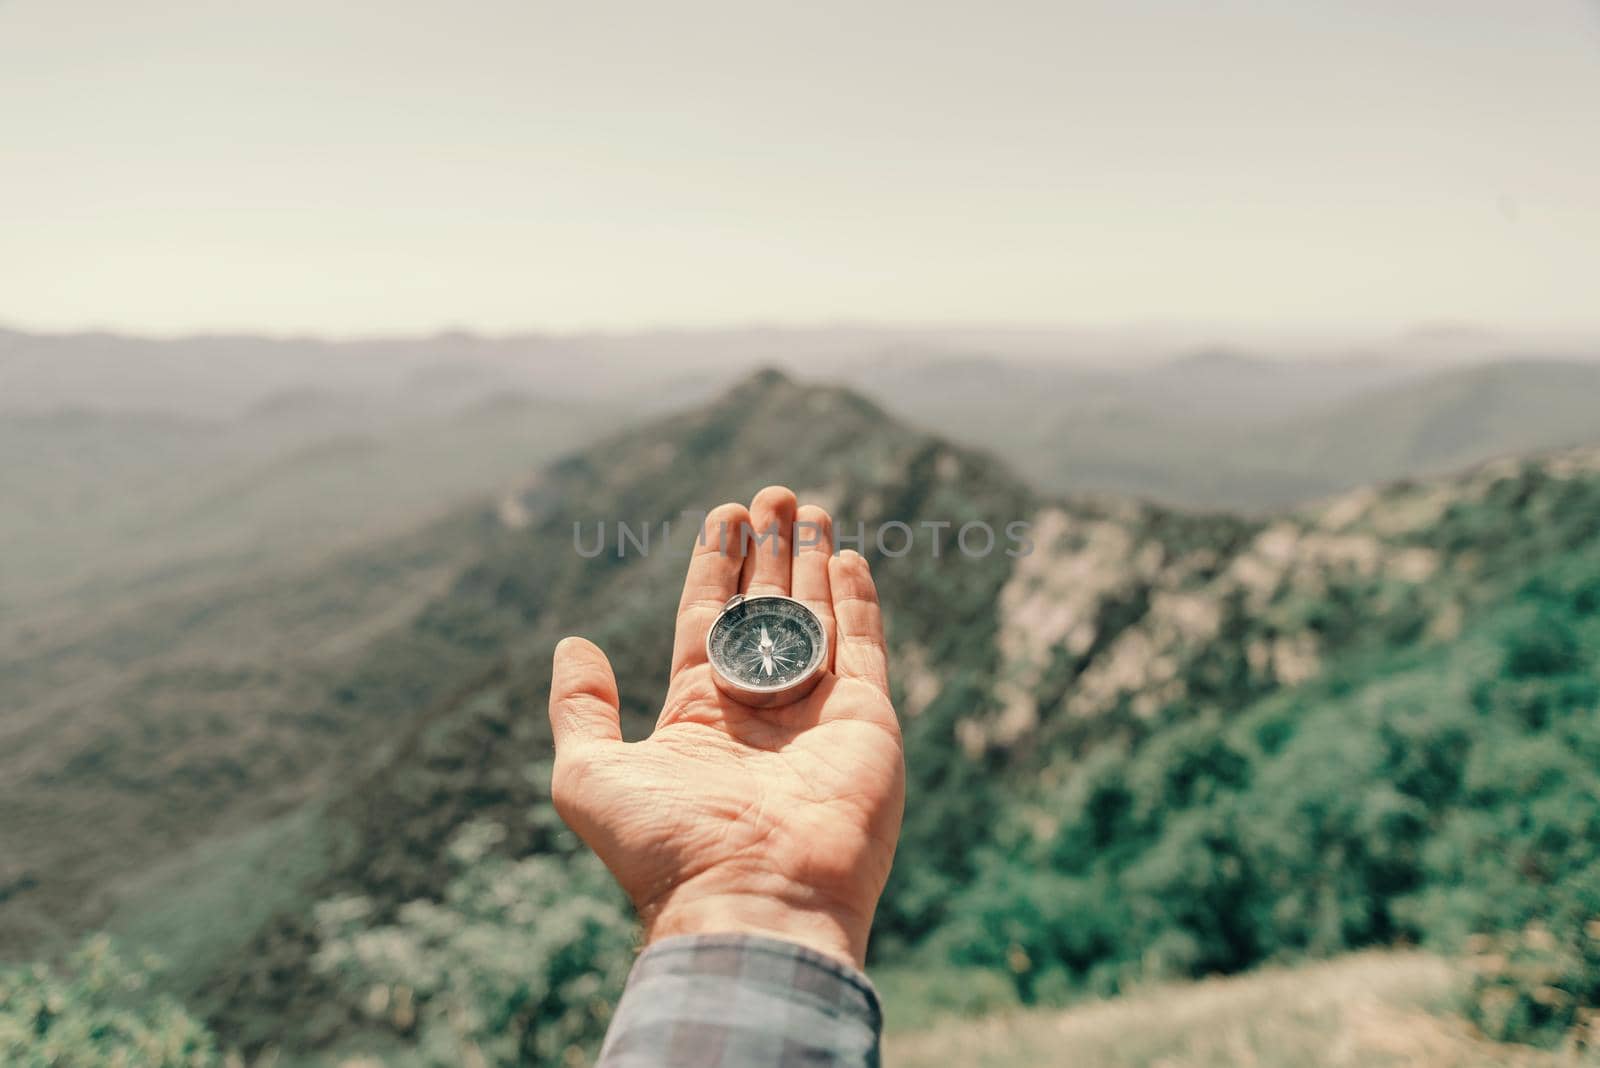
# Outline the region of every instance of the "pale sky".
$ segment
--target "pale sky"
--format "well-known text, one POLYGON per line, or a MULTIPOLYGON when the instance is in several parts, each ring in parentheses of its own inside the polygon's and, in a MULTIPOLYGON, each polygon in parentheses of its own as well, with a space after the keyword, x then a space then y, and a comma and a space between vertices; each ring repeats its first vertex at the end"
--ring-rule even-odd
POLYGON ((573 329, 841 321, 1056 324, 1198 320, 1246 325, 1395 325, 1442 320, 1544 330, 1600 327, 1600 6, 1587 0, 1116 0, 1042 3, 472 2, 301 0, 0 0, 0 324, 47 329, 370 331, 573 329))

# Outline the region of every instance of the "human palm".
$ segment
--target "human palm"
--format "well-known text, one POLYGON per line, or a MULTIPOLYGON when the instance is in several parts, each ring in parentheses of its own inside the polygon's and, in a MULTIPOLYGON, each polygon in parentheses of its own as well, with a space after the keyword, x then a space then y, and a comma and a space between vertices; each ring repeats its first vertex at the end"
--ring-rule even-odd
POLYGON ((830 518, 814 506, 799 509, 787 489, 772 488, 759 493, 749 509, 728 504, 712 513, 690 563, 678 614, 669 687, 655 731, 637 744, 621 741, 616 680, 602 651, 583 639, 567 638, 556 649, 550 711, 557 752, 553 791, 559 813, 604 861, 633 900, 651 941, 674 934, 728 931, 763 933, 795 941, 859 964, 864 958, 868 927, 891 864, 903 808, 904 774, 899 727, 890 701, 880 610, 866 561, 854 552, 833 557, 830 518), (827 635, 830 659, 826 674, 807 697, 791 705, 761 710, 744 705, 717 690, 706 657, 705 636, 728 597, 740 593, 792 595, 816 612, 827 635), (778 537, 742 550, 744 528, 779 531, 778 537), (802 535, 798 552, 790 547, 797 518, 802 535))

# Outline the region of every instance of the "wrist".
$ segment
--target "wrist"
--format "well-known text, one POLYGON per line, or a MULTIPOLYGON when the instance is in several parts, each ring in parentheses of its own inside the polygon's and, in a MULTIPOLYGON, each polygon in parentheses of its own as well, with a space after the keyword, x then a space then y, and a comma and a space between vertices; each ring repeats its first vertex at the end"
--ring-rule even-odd
POLYGON ((646 945, 674 936, 704 934, 747 934, 779 939, 810 948, 858 969, 863 969, 871 914, 863 918, 839 906, 795 905, 779 897, 742 892, 691 892, 686 885, 640 911, 646 945))

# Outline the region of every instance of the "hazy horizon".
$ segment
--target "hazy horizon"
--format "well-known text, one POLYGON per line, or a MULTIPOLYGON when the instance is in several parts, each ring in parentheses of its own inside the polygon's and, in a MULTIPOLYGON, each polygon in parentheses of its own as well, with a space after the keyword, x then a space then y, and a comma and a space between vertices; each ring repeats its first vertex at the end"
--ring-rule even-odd
POLYGON ((768 324, 991 329, 1196 322, 1232 332, 1337 330, 1382 335, 1440 322, 1559 334, 1600 332, 1592 291, 1600 256, 1600 9, 1577 0, 1518 9, 1486 0, 1395 5, 1237 2, 1194 9, 1147 3, 1026 4, 999 16, 957 3, 765 10, 715 2, 626 12, 501 2, 461 9, 412 0, 372 13, 299 1, 212 6, 185 0, 137 5, 0 3, 0 233, 0 323, 47 332, 102 328, 135 334, 420 335, 458 327, 486 333, 700 330, 768 324))
POLYGON ((471 358, 472 346, 564 356, 632 353, 634 359, 675 358, 699 367, 781 365, 784 360, 802 355, 922 361, 956 357, 984 357, 1004 362, 1130 370, 1216 355, 1274 363, 1382 362, 1444 367, 1507 360, 1600 360, 1600 328, 1514 329, 1487 323, 1418 323, 1391 328, 1312 325, 1283 326, 1150 320, 1115 323, 927 323, 861 320, 798 322, 740 322, 557 329, 534 326, 493 330, 461 322, 428 329, 285 330, 205 327, 168 331, 132 329, 104 323, 42 328, 0 318, 0 339, 9 335, 30 348, 14 349, 9 356, 39 358, 31 344, 102 340, 148 346, 172 353, 209 342, 348 350, 440 344, 440 359, 471 358))

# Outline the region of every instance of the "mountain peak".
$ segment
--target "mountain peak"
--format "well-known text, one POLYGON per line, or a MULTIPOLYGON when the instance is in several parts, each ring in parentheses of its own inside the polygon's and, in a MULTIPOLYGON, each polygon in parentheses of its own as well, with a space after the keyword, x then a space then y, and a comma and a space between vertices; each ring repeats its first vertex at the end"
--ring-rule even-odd
POLYGON ((849 424, 861 430, 893 422, 876 403, 852 388, 799 378, 770 365, 738 381, 714 399, 699 413, 702 418, 730 419, 741 425, 751 418, 759 422, 801 414, 819 427, 826 426, 836 431, 849 424))
POLYGON ((783 388, 793 384, 793 379, 775 366, 767 366, 759 369, 740 382, 735 388, 736 392, 753 391, 766 391, 783 388))
POLYGON ((787 397, 800 385, 785 372, 774 366, 765 366, 737 380, 718 396, 716 403, 720 405, 730 404, 742 406, 766 405, 787 397))

